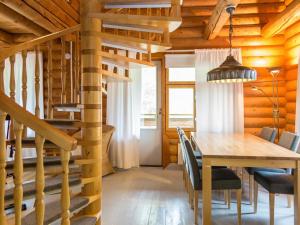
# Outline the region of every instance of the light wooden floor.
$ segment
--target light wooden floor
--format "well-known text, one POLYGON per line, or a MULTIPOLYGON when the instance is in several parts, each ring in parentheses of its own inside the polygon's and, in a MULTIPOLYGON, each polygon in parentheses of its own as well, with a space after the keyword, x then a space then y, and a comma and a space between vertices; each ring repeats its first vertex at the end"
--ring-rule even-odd
MULTIPOLYGON (((187 199, 187 195, 184 189, 182 179, 182 172, 177 165, 170 165, 167 169, 146 167, 124 171, 105 177, 103 181, 103 225, 193 225, 193 212, 189 207, 187 199)), ((243 225, 265 225, 269 224, 268 219, 269 212, 268 207, 268 195, 264 192, 259 192, 259 197, 258 214, 253 214, 253 208, 249 206, 247 199, 248 193, 248 188, 245 184, 244 191, 242 210, 243 225)), ((223 196, 215 192, 214 196, 213 213, 213 221, 215 225, 232 225, 236 224, 236 206, 234 197, 235 193, 232 194, 233 201, 231 209, 227 209, 222 200, 223 196)), ((286 196, 276 196, 275 225, 293 225, 293 208, 287 208, 286 196)), ((199 198, 199 206, 201 214, 201 198, 199 198)), ((198 218, 202 219, 200 213, 198 218)))

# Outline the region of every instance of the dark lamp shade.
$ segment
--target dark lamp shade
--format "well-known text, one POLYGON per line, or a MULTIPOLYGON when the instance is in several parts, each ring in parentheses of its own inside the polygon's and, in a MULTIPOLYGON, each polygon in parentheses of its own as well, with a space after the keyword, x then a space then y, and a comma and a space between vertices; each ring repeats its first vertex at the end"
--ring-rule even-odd
POLYGON ((219 67, 212 70, 208 72, 207 76, 207 80, 208 82, 219 83, 228 83, 247 82, 256 80, 257 76, 256 70, 253 69, 245 66, 242 66, 234 57, 230 55, 226 59, 219 67))

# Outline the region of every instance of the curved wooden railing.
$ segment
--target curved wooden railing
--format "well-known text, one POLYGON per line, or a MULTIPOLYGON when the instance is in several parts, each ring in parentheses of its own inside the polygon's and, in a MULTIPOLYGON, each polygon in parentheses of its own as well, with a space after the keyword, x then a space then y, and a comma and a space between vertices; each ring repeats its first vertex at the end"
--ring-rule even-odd
MULTIPOLYGON (((13 140, 15 146, 14 165, 13 171, 14 175, 14 209, 15 213, 14 220, 14 224, 21 225, 22 217, 23 187, 24 182, 23 177, 23 158, 22 154, 23 150, 22 142, 24 137, 26 137, 26 129, 29 128, 35 132, 36 166, 36 184, 35 188, 36 192, 35 204, 36 220, 36 224, 40 225, 44 224, 45 209, 44 192, 45 183, 44 158, 44 146, 45 140, 48 140, 56 145, 61 150, 60 154, 62 170, 61 205, 61 224, 65 225, 70 224, 70 214, 69 210, 70 204, 69 169, 69 163, 71 151, 75 149, 77 145, 77 140, 40 119, 40 112, 42 107, 39 103, 39 98, 41 93, 40 86, 41 79, 40 78, 40 59, 39 54, 44 47, 48 50, 47 59, 47 75, 46 73, 48 91, 47 96, 48 100, 47 117, 53 116, 52 106, 53 64, 52 49, 54 40, 61 43, 61 75, 62 85, 62 90, 66 90, 66 49, 65 49, 67 37, 69 42, 77 43, 69 46, 75 49, 74 60, 71 65, 73 71, 71 75, 75 74, 74 83, 76 79, 76 97, 78 97, 80 86, 79 82, 80 78, 80 69, 79 59, 80 55, 79 48, 79 35, 80 25, 55 33, 21 44, 5 49, 1 49, 0 58, 0 225, 7 225, 5 209, 6 167, 6 147, 5 121, 8 114, 11 119, 10 139, 13 140), (26 110, 28 90, 26 61, 28 52, 35 52, 34 80, 35 106, 35 116, 26 110), (15 102, 16 96, 16 92, 15 61, 17 53, 21 53, 23 66, 21 83, 22 107, 15 102), (4 86, 4 62, 7 58, 10 62, 9 89, 8 97, 5 94, 5 89, 9 87, 4 86)), ((67 99, 67 96, 62 95, 62 99, 67 99)))

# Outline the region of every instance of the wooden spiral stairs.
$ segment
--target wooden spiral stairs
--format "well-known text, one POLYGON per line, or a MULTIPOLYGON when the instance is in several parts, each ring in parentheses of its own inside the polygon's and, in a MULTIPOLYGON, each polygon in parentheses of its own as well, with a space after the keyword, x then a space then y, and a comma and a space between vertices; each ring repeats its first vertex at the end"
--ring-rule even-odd
MULTIPOLYGON (((102 174, 88 173, 94 170, 99 163, 96 157, 92 154, 88 154, 82 150, 89 142, 82 137, 82 128, 86 129, 92 124, 83 121, 81 115, 86 110, 86 106, 82 104, 82 92, 85 88, 81 75, 86 72, 82 68, 82 54, 89 54, 94 49, 82 49, 82 36, 89 35, 86 31, 82 32, 81 24, 62 31, 54 33, 2 50, 0 54, 0 225, 14 224, 18 225, 51 224, 101 224, 101 210, 96 206, 101 198, 101 180, 102 174), (26 63, 27 52, 36 52, 35 81, 35 116, 28 112, 26 108, 27 98, 27 76, 26 63), (21 53, 23 62, 22 75, 22 91, 16 89, 14 65, 16 53, 21 53), (4 73, 4 64, 5 58, 9 60, 11 66, 9 92, 9 96, 5 96, 4 73), (43 61, 45 73, 44 80, 40 80, 39 61, 38 53, 43 52, 43 61), (22 154, 27 148, 34 148, 36 152, 36 158, 23 159, 22 154), (45 88, 44 98, 45 106, 39 105, 40 87, 40 82, 44 83, 45 88), (7 161, 6 150, 8 145, 14 147, 14 161, 7 161), (8 114, 12 121, 8 140, 6 136, 5 121, 8 114), (34 207, 22 212, 22 205, 28 201, 34 201, 34 207), (22 105, 18 105, 15 101, 17 91, 22 93, 22 105), (35 138, 28 137, 26 132, 28 128, 35 132, 35 138), (42 106, 45 110, 45 119, 41 119, 40 113, 42 106), (7 208, 13 206, 13 213, 9 214, 7 208), (75 156, 74 152, 80 150, 81 154, 75 156)), ((145 1, 133 0, 103 0, 103 11, 88 14, 87 17, 100 19, 102 23, 102 30, 93 34, 101 39, 101 49, 97 52, 102 58, 102 86, 99 90, 103 95, 107 94, 106 88, 108 82, 130 82, 129 70, 131 65, 136 64, 140 66, 153 66, 151 59, 151 53, 162 52, 170 48, 170 33, 179 27, 181 23, 180 8, 181 4, 180 0, 149 0, 145 1)))

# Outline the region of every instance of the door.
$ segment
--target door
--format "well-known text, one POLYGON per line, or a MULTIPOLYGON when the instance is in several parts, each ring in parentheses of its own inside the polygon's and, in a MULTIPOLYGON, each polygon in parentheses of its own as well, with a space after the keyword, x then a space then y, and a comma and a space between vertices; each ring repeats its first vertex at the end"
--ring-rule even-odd
POLYGON ((140 165, 151 166, 162 166, 162 128, 161 105, 161 61, 153 61, 156 67, 150 68, 143 68, 141 77, 142 81, 142 85, 141 90, 142 94, 141 99, 142 99, 141 116, 140 156, 140 165))

